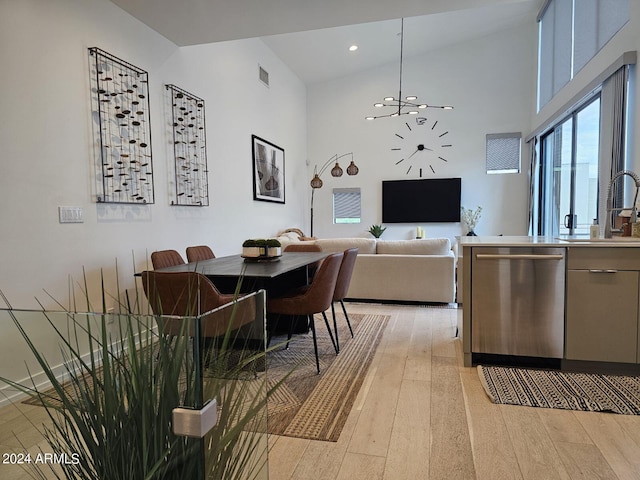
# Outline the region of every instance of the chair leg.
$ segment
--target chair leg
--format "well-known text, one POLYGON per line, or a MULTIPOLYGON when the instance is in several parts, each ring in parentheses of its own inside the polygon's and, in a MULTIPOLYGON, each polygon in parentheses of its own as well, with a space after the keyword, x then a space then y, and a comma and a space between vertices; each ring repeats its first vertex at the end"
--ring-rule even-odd
POLYGON ((294 317, 290 318, 287 340, 286 344, 285 349, 289 349, 289 344, 291 340, 294 325, 298 317, 296 316, 292 316, 294 317))
POLYGON ((348 326, 349 329, 352 337, 353 338, 354 336, 352 328, 343 300, 340 300, 340 303, 342 307, 348 326))
POLYGON ((315 357, 317 369, 317 374, 320 374, 320 368, 317 341, 315 325, 313 314, 307 316, 309 325, 312 332, 312 335, 314 347, 315 357))
POLYGON ((326 326, 336 354, 338 354, 339 350, 333 336, 330 325, 329 324, 328 319, 325 312, 323 310, 322 315, 326 326))
POLYGON ((337 352, 335 353, 339 353, 340 348, 339 343, 339 339, 337 325, 336 319, 335 306, 334 302, 331 303, 331 308, 333 320, 334 329, 337 352))

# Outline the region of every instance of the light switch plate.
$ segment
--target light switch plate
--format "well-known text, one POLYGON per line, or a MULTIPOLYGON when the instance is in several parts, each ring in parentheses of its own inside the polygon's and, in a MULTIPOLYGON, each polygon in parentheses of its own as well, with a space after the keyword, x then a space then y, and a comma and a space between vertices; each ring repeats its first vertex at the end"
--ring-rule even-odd
POLYGON ((58 206, 59 214, 59 223, 84 223, 83 209, 82 207, 58 206))

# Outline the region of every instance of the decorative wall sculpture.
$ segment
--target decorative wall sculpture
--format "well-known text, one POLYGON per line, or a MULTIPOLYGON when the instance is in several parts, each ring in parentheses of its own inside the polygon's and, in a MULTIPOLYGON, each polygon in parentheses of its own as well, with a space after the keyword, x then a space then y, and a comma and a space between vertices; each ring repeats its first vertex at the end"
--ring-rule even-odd
POLYGON ((96 202, 145 204, 154 203, 154 193, 148 86, 148 73, 100 49, 94 47, 89 49, 92 108, 97 145, 96 150, 100 152, 96 157, 96 202))
POLYGON ((175 171, 175 197, 170 204, 174 205, 197 206, 209 206, 208 181, 208 174, 206 150, 205 115, 204 100, 174 85, 166 85, 167 90, 171 97, 172 116, 171 121, 173 136, 174 161, 175 171))

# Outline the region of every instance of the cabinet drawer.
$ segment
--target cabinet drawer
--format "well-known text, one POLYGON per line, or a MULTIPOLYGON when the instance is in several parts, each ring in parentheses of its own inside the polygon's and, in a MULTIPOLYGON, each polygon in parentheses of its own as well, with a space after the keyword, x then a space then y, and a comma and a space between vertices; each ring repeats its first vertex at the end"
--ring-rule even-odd
POLYGON ((640 270, 640 248, 636 247, 569 247, 567 253, 567 268, 589 270, 595 269, 610 270, 640 270))
POLYGON ((637 271, 610 271, 594 272, 586 270, 569 270, 567 274, 566 333, 565 358, 573 360, 630 363, 636 363, 637 357, 638 325, 638 287, 639 277, 637 271))

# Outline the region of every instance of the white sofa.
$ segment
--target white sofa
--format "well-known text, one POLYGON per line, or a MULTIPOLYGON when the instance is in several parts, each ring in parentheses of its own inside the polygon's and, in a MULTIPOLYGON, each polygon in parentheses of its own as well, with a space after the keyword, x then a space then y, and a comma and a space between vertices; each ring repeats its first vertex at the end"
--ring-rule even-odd
MULTIPOLYGON (((411 240, 380 240, 365 238, 333 238, 307 241, 302 243, 316 243, 326 252, 340 252, 356 246, 359 250, 347 298, 358 299, 409 302, 424 302, 447 303, 455 301, 455 258, 449 238, 442 238, 411 240)), ((283 244, 283 248, 290 243, 301 243, 295 236, 282 236, 278 238, 283 244)))

